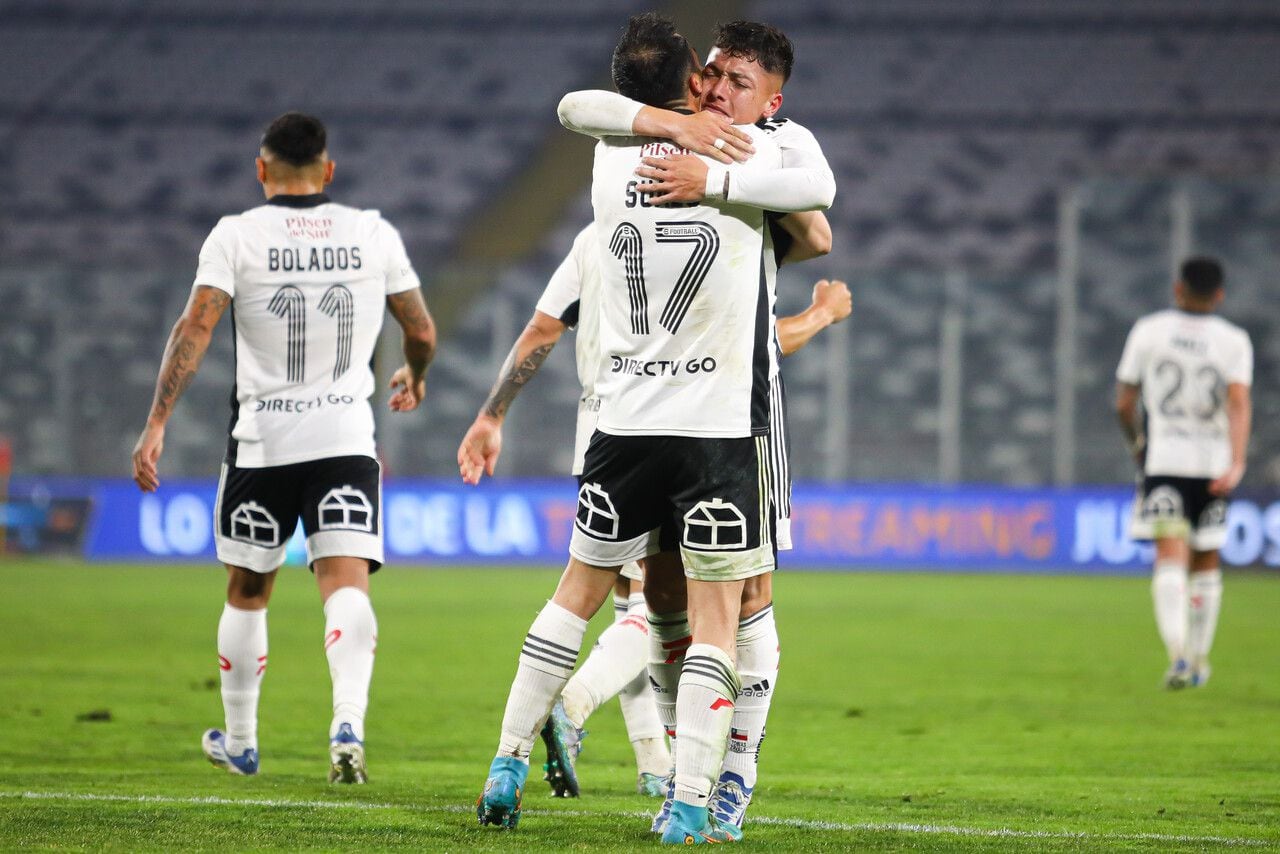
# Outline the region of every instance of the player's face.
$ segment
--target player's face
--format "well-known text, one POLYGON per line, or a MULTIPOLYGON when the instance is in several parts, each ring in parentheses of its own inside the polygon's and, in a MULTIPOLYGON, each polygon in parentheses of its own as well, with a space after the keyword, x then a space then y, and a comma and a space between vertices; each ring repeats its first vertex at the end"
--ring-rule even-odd
POLYGON ((726 116, 735 124, 748 124, 774 115, 782 104, 782 75, 766 72, 756 60, 722 54, 718 49, 713 49, 703 70, 702 77, 701 109, 714 111, 726 116))

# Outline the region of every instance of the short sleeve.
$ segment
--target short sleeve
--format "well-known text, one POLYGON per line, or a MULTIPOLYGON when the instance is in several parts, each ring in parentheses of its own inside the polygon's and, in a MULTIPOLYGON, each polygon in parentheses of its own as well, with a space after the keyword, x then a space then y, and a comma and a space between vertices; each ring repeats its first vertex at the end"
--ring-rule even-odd
POLYGON ((1116 373, 1116 380, 1132 385, 1140 385, 1144 366, 1143 362, 1145 355, 1142 345, 1142 332, 1143 324, 1139 321, 1129 333, 1116 373))
POLYGON ((589 225, 578 234, 569 253, 554 272, 536 306, 538 311, 556 318, 568 326, 576 326, 579 314, 583 274, 586 267, 584 253, 598 250, 595 240, 595 225, 589 225))
POLYGON ((222 218, 206 239, 200 253, 193 287, 210 286, 220 289, 235 297, 235 233, 234 226, 228 218, 222 218))
POLYGON ((419 288, 421 283, 409 259, 400 234, 389 222, 379 219, 379 235, 385 271, 385 293, 389 295, 419 288))
POLYGON ((1253 349, 1248 334, 1241 331, 1240 336, 1240 345, 1235 356, 1227 370, 1226 381, 1230 384, 1240 384, 1248 386, 1252 386, 1253 370, 1253 349))

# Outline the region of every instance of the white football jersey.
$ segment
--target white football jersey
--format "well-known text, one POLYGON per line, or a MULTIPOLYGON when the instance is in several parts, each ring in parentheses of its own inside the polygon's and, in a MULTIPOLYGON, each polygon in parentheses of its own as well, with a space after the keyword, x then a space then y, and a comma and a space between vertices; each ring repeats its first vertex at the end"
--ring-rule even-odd
POLYGON ((577 372, 582 391, 579 401, 572 475, 581 474, 587 445, 596 426, 600 403, 595 391, 596 379, 601 359, 599 332, 598 292, 600 279, 599 252, 595 227, 592 223, 579 232, 569 253, 552 276, 535 308, 576 329, 575 352, 577 372))
MULTIPOLYGON (((596 387, 601 399, 599 430, 616 435, 671 435, 732 438, 767 434, 769 386, 777 367, 772 308, 773 284, 772 241, 761 210, 723 201, 655 206, 638 192, 635 171, 644 156, 663 156, 681 151, 670 142, 637 137, 608 137, 596 146, 592 193, 601 275, 600 324, 602 358, 596 387)), ((746 126, 757 152, 747 163, 728 167, 735 172, 780 168, 780 150, 760 128, 746 126)))
POLYGON ((263 205, 219 221, 203 245, 193 286, 216 286, 232 296, 236 374, 227 462, 242 468, 260 468, 346 455, 375 456, 373 414, 368 400, 375 387, 370 363, 382 324, 387 295, 420 287, 398 232, 375 211, 360 210, 330 202, 324 194, 308 196, 276 196, 263 205))
POLYGON ((1219 316, 1169 309, 1140 318, 1129 334, 1116 375, 1119 381, 1140 387, 1147 420, 1147 447, 1145 467, 1146 474, 1213 479, 1228 470, 1232 459, 1225 405, 1228 384, 1252 385, 1253 355, 1249 334, 1219 316))

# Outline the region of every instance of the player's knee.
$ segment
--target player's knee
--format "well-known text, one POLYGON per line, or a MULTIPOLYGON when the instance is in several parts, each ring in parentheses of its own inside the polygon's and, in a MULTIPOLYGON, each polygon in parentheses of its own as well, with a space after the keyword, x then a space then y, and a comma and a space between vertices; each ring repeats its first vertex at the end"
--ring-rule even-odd
POLYGON ((269 597, 274 573, 259 573, 239 567, 228 567, 227 601, 234 607, 250 610, 265 608, 269 597))

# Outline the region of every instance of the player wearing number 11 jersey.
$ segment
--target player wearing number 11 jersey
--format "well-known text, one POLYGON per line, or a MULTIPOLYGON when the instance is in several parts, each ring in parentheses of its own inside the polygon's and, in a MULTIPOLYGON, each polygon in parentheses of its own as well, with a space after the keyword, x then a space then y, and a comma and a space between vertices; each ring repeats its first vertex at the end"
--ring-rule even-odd
POLYGON ((1133 529, 1134 538, 1156 540, 1156 554, 1152 590, 1157 626, 1170 658, 1164 685, 1172 689, 1203 685, 1209 677, 1208 661, 1222 596, 1222 579, 1218 553, 1226 539, 1227 498, 1243 477, 1250 426, 1253 353, 1248 333, 1213 313, 1224 295, 1222 267, 1212 258, 1192 258, 1183 264, 1175 288, 1175 308, 1140 318, 1128 337, 1118 369, 1117 411, 1126 436, 1143 470, 1133 529), (1140 428, 1137 404, 1140 396, 1146 415, 1145 434, 1140 428))
POLYGON ((257 702, 267 659, 266 607, 288 542, 301 516, 308 559, 319 586, 326 616, 324 644, 333 684, 333 715, 330 732, 330 782, 365 783, 364 722, 378 630, 368 594, 368 578, 383 562, 379 465, 375 457, 371 359, 387 308, 403 329, 405 362, 393 378, 392 410, 412 411, 423 398, 425 373, 435 348, 434 328, 399 234, 376 213, 335 204, 322 192, 333 176, 323 124, 311 117, 291 112, 273 121, 263 138, 257 168, 267 204, 219 221, 202 249, 190 301, 169 338, 149 419, 133 455, 134 479, 145 492, 156 490, 165 426, 179 396, 193 378, 223 311, 231 304, 237 365, 229 440, 215 507, 216 553, 228 570, 228 596, 218 631, 218 655, 226 729, 206 731, 202 748, 214 764, 236 774, 257 773, 257 702))

